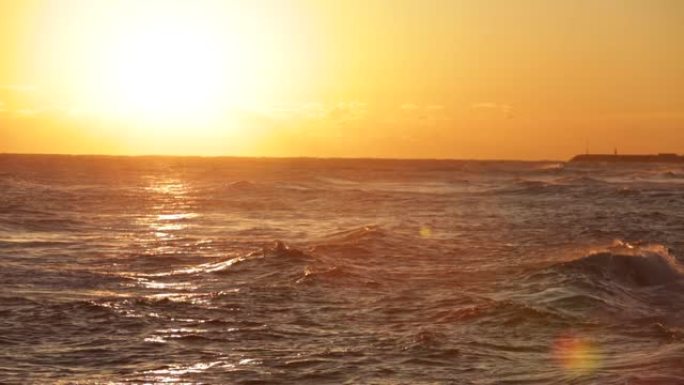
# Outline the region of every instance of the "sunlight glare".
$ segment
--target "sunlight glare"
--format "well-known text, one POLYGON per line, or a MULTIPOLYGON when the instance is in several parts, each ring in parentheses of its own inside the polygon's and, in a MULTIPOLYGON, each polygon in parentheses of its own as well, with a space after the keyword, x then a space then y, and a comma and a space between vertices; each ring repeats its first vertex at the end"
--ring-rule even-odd
POLYGON ((182 119, 201 120, 221 106, 223 94, 222 86, 226 81, 226 73, 236 77, 237 68, 231 68, 231 63, 223 52, 221 42, 216 41, 216 35, 193 19, 179 20, 172 18, 158 18, 145 25, 137 26, 117 36, 110 50, 111 57, 107 62, 110 67, 107 72, 112 75, 107 83, 108 97, 111 103, 118 111, 152 121, 182 119))

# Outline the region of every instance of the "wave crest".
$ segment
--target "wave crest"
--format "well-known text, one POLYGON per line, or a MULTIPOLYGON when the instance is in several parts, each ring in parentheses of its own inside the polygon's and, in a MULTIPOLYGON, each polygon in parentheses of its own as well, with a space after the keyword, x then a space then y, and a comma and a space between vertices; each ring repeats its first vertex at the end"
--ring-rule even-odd
POLYGON ((655 244, 651 245, 634 245, 622 242, 618 242, 606 251, 596 252, 579 259, 559 264, 559 269, 568 269, 591 275, 599 279, 612 281, 639 286, 652 286, 666 284, 684 279, 684 266, 672 255, 667 247, 655 244))

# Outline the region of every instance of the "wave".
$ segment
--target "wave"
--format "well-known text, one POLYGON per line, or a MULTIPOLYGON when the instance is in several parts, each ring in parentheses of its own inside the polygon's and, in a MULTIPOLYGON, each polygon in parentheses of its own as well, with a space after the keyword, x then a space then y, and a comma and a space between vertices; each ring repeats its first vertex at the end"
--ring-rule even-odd
POLYGON ((664 178, 673 179, 680 179, 684 178, 684 174, 680 171, 667 170, 669 171, 665 171, 661 172, 660 176, 664 178))
POLYGON ((581 318, 572 316, 538 304, 529 304, 522 301, 486 299, 482 298, 475 304, 441 311, 432 318, 433 324, 449 324, 455 322, 462 322, 496 325, 504 325, 508 327, 513 327, 521 325, 528 325, 531 323, 542 325, 554 324, 559 325, 567 325, 576 324, 581 321, 581 318))
POLYGON ((275 241, 272 245, 264 247, 260 250, 249 253, 245 255, 222 260, 217 262, 213 262, 200 264, 158 273, 152 273, 124 274, 124 276, 143 278, 166 277, 186 275, 194 275, 212 273, 218 274, 229 272, 233 269, 235 265, 245 262, 259 260, 274 261, 278 263, 290 264, 303 261, 305 262, 313 260, 315 258, 301 250, 289 246, 281 241, 275 241))
POLYGON ((321 268, 315 268, 307 267, 304 271, 303 276, 297 280, 297 284, 305 284, 309 285, 314 284, 330 284, 357 285, 373 287, 379 287, 380 285, 376 280, 351 270, 352 269, 336 266, 321 268))
POLYGON ((369 252, 365 247, 368 243, 384 236, 381 229, 375 225, 339 232, 325 238, 322 243, 303 248, 293 247, 281 241, 277 241, 256 251, 213 262, 197 264, 153 273, 122 273, 122 277, 133 279, 140 286, 148 288, 179 288, 197 285, 199 280, 208 275, 221 276, 230 276, 232 283, 239 287, 287 286, 294 287, 298 285, 309 286, 380 287, 378 273, 365 257, 369 252))
POLYGON ((584 175, 578 176, 568 176, 556 179, 554 182, 555 183, 563 185, 576 185, 580 186, 604 184, 609 183, 604 180, 597 178, 584 175))
POLYGON ((488 192, 495 195, 504 194, 522 195, 533 194, 533 195, 540 194, 555 193, 564 187, 546 180, 524 179, 517 179, 515 180, 509 181, 491 188, 488 192))
POLYGON ((669 249, 662 245, 651 245, 639 246, 623 243, 612 247, 609 251, 596 252, 579 259, 563 263, 557 266, 557 269, 576 272, 589 275, 598 280, 617 282, 637 287, 661 285, 666 284, 684 279, 684 266, 670 253, 669 249))
POLYGON ((569 188, 600 187, 608 184, 610 182, 597 178, 582 175, 578 176, 567 176, 551 179, 520 179, 514 180, 510 185, 495 190, 496 192, 507 193, 525 194, 546 193, 555 193, 565 191, 569 188))
POLYGON ((385 237, 385 232, 379 225, 368 225, 347 230, 339 231, 324 237, 320 240, 324 243, 346 243, 357 242, 362 240, 375 239, 385 237))
POLYGON ((553 162, 551 163, 544 163, 537 166, 535 170, 539 171, 550 172, 558 172, 564 170, 566 167, 566 163, 557 162, 553 162))
POLYGON ((256 183, 251 181, 245 180, 240 180, 231 183, 227 185, 227 188, 231 190, 251 190, 257 187, 256 183))
MULTIPOLYGON (((620 324, 626 327, 636 327, 640 334, 645 333, 642 327, 660 322, 667 327, 681 327, 681 321, 677 318, 684 298, 684 267, 666 246, 658 244, 631 244, 617 240, 613 245, 587 254, 579 258, 554 264, 545 268, 532 267, 510 286, 510 300, 559 317, 553 323, 570 320, 579 320, 612 324, 620 324)), ((521 313, 517 309, 514 314, 521 313)))

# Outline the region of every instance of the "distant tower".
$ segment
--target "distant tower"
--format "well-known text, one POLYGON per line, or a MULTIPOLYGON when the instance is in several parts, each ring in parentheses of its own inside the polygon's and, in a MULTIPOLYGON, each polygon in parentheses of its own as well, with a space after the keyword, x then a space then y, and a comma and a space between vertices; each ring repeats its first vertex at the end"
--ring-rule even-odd
POLYGON ((618 155, 618 151, 616 146, 614 149, 614 155, 617 156, 618 155))

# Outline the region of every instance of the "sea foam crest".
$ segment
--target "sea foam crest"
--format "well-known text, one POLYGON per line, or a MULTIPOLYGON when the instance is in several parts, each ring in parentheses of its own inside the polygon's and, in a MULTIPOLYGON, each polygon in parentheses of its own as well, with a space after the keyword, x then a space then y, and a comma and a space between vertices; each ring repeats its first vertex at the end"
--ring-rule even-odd
POLYGON ((568 269, 592 275, 600 279, 613 281, 638 286, 650 286, 666 284, 684 279, 684 267, 670 251, 667 247, 657 244, 632 244, 620 241, 616 241, 607 251, 594 252, 582 258, 561 264, 561 269, 568 269))

